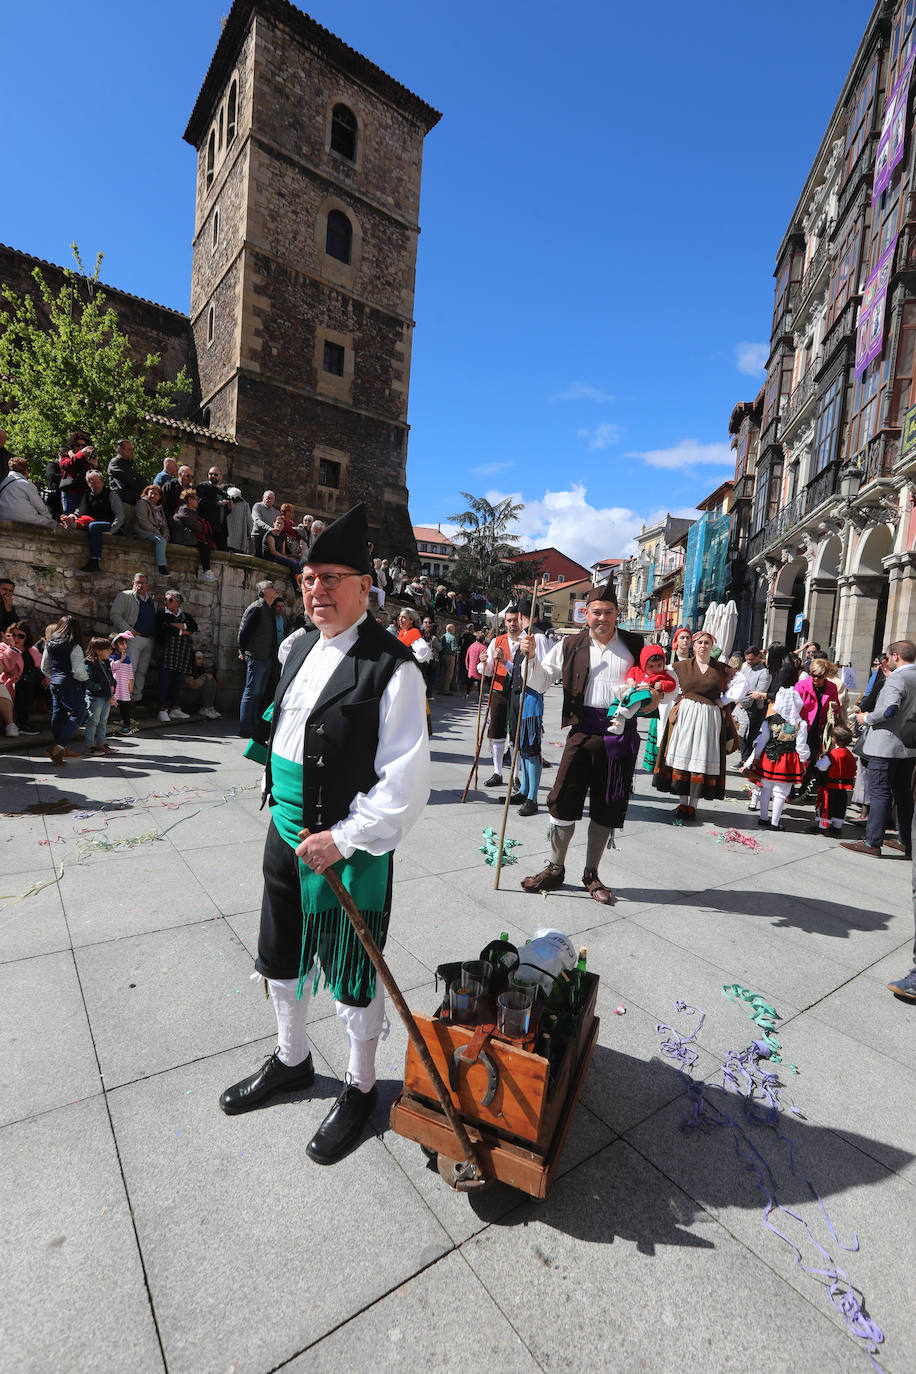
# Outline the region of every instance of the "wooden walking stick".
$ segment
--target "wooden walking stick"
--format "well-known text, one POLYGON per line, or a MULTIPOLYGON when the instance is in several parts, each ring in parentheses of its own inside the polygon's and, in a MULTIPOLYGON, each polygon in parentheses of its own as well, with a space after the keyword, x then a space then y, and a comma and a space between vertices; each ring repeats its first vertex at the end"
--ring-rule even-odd
MULTIPOLYGON (((328 868, 322 875, 345 912, 385 988, 395 1005, 422 1064, 430 1079, 443 1111, 455 1135, 462 1157, 453 1170, 455 1183, 468 1189, 488 1181, 474 1147, 459 1115, 453 1105, 450 1094, 437 1069, 415 1020, 378 946, 350 895, 333 868, 328 868)), ((307 838, 311 832, 307 828, 299 831, 300 840, 307 838)))
MULTIPOLYGON (((495 673, 494 673, 488 694, 486 708, 482 725, 476 743, 475 755, 464 791, 462 795, 461 802, 465 801, 473 778, 476 789, 479 756, 489 715, 491 698, 495 681, 495 673)), ((482 689, 483 677, 481 677, 480 695, 482 696, 482 689)))
MULTIPOLYGON (((510 775, 504 807, 495 872, 494 889, 498 891, 503 855, 503 846, 513 786, 514 775, 517 763, 527 681, 529 660, 526 655, 522 673, 522 687, 510 766, 510 775)), ((535 610, 539 583, 536 582, 533 587, 529 620, 529 627, 526 633, 530 633, 535 619, 535 610)))

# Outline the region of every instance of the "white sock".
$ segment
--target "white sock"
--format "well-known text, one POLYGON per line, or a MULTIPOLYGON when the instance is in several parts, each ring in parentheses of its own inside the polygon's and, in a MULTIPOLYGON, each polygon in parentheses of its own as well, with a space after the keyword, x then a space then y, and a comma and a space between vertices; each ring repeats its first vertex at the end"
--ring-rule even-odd
POLYGON ((369 1092, 376 1082, 375 1062, 378 1038, 367 1040, 359 1040, 351 1035, 349 1039, 350 1047, 348 1070, 352 1084, 362 1092, 369 1092))
POLYGON ((292 1068, 302 1063, 310 1054, 310 1046, 306 1030, 307 1013, 312 991, 312 983, 307 976, 300 999, 296 998, 298 979, 286 980, 267 979, 270 993, 277 1019, 278 1058, 284 1064, 292 1068))
POLYGON ((778 825, 784 807, 788 798, 789 791, 784 784, 775 783, 773 790, 773 799, 772 806, 771 823, 774 827, 778 825))
POLYGON ((363 1092, 368 1092, 376 1083, 375 1061, 378 1042, 383 1033, 385 1017, 385 994, 382 986, 377 984, 376 995, 366 1008, 357 1008, 338 1002, 336 1004, 337 1015, 343 1022, 347 1030, 350 1049, 348 1071, 351 1083, 363 1092))
POLYGON ((773 788, 773 784, 770 780, 765 780, 760 784, 759 803, 759 809, 760 819, 764 821, 768 819, 770 804, 773 788))
POLYGON ((506 741, 505 739, 498 741, 491 741, 493 764, 495 773, 501 774, 502 770, 506 746, 506 741))

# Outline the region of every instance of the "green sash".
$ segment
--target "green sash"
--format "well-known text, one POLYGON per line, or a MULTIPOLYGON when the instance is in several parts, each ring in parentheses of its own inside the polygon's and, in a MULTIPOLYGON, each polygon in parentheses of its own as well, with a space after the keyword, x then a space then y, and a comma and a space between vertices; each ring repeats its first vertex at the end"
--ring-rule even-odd
MULTIPOLYGON (((317 992, 323 972, 325 986, 336 1000, 363 995, 375 996, 375 971, 348 917, 323 877, 298 860, 303 928, 297 997, 301 997, 307 970, 304 966, 306 948, 323 933, 332 937, 329 967, 320 968, 316 957, 313 991, 317 992)), ((341 859, 333 868, 350 894, 377 944, 383 945, 387 926, 387 901, 391 861, 390 854, 375 856, 357 849, 350 859, 341 859)), ((303 781, 303 767, 273 753, 271 763, 272 782, 270 808, 273 821, 282 839, 293 849, 301 842, 303 781)))

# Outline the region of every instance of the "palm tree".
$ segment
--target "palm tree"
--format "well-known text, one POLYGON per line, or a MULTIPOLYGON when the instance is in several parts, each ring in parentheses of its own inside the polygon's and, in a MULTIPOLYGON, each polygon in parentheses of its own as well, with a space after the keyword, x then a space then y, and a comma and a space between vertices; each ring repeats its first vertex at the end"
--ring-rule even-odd
POLYGON ((466 592, 483 591, 491 600, 500 598, 510 589, 513 581, 513 570, 505 561, 518 553, 519 536, 508 529, 509 525, 516 521, 525 506, 506 497, 494 505, 485 498, 461 492, 469 508, 447 518, 460 527, 453 538, 459 555, 454 576, 460 588, 466 592))

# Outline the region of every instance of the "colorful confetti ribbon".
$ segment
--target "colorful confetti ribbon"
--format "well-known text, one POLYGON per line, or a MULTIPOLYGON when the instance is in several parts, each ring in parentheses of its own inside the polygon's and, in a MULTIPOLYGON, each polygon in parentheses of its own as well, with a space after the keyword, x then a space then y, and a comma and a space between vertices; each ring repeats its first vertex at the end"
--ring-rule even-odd
MULTIPOLYGON (((499 857, 499 846, 498 837, 493 827, 488 827, 482 832, 484 843, 478 849, 485 857, 487 865, 496 867, 499 857)), ((510 852, 521 843, 515 839, 506 838, 503 843, 502 865, 516 864, 518 858, 510 852)))
MULTIPOLYGON (((764 1198, 764 1225, 795 1253, 797 1266, 813 1277, 827 1280, 829 1299, 843 1319, 850 1335, 863 1341, 872 1364, 879 1369, 874 1357, 885 1338, 882 1329, 869 1318, 864 1306, 864 1296, 853 1285, 845 1271, 837 1266, 829 1250, 819 1242, 800 1213, 779 1201, 774 1171, 749 1134, 747 1127, 761 1127, 773 1131, 777 1140, 787 1146, 789 1173, 809 1190, 823 1215, 830 1238, 837 1248, 853 1254, 860 1249, 857 1234, 853 1234, 851 1244, 843 1244, 838 1238, 821 1195, 810 1180, 796 1170, 794 1142, 780 1130, 780 1092, 784 1086, 776 1074, 760 1066, 775 1059, 766 1040, 753 1041, 743 1052, 729 1051, 721 1068, 723 1089, 743 1098, 744 1123, 709 1101, 703 1084, 692 1076, 698 1057, 696 1040, 705 1020, 705 1014, 679 1000, 673 1004, 678 1013, 699 1018, 688 1036, 661 1022, 656 1025, 660 1053, 675 1061, 678 1071, 686 1080, 690 1113, 679 1126, 684 1135, 698 1131, 709 1136, 723 1126, 732 1132, 735 1155, 764 1198), (797 1221, 825 1263, 806 1264, 800 1247, 770 1219, 780 1215, 797 1221)), ((767 1005, 751 994, 758 1012, 767 1005)), ((788 1108, 797 1115, 801 1114, 791 1102, 788 1108)))
POLYGON ((755 854, 760 853, 769 846, 762 845, 755 837, 745 832, 740 831, 733 827, 723 831, 711 831, 713 836, 717 843, 724 843, 726 847, 733 846, 739 846, 747 849, 755 854))

